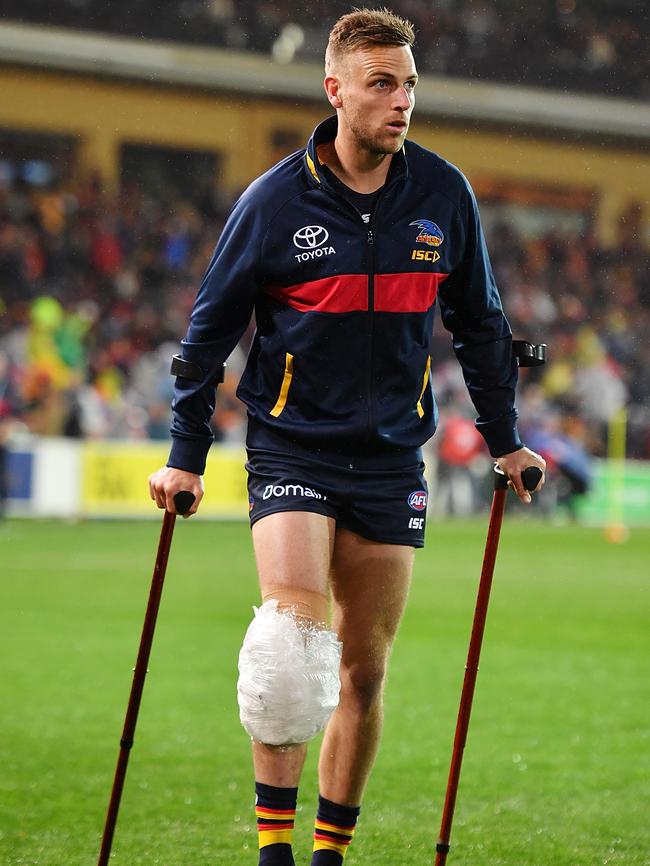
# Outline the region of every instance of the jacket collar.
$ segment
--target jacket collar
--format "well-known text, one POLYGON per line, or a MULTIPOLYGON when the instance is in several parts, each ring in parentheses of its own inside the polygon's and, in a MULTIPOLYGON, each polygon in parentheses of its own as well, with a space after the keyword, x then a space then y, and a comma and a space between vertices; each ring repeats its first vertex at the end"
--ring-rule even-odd
MULTIPOLYGON (((318 162, 317 147, 324 142, 331 141, 336 137, 338 126, 337 116, 333 115, 320 123, 313 132, 309 140, 304 156, 304 162, 307 176, 311 185, 331 189, 331 184, 328 179, 328 172, 322 169, 326 168, 318 162)), ((386 183, 387 184, 397 177, 406 177, 408 173, 408 166, 405 154, 405 150, 403 146, 392 158, 386 183)))

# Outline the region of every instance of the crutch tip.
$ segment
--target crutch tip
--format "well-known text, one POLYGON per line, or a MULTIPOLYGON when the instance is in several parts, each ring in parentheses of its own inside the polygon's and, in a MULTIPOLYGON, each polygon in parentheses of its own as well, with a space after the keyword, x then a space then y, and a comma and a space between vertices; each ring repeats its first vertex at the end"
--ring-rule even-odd
POLYGON ((436 846, 436 851, 435 866, 445 866, 448 852, 449 852, 450 846, 448 843, 438 842, 436 846))

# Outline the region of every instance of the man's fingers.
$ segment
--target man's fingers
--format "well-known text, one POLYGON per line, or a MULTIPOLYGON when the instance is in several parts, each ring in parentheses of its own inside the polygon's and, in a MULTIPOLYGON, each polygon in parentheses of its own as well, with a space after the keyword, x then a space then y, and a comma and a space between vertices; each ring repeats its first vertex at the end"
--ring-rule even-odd
POLYGON ((544 459, 539 455, 525 447, 516 451, 498 458, 497 464, 509 479, 508 484, 522 502, 527 505, 532 502, 532 493, 540 490, 543 485, 546 466, 544 459), (539 469, 542 475, 535 487, 534 491, 527 490, 521 474, 533 468, 539 469))
POLYGON ((188 517, 196 512, 203 495, 203 484, 201 476, 171 467, 164 467, 149 476, 149 487, 150 495, 159 509, 163 509, 172 514, 179 514, 179 508, 187 508, 181 516, 188 517), (175 497, 179 502, 178 508, 175 501, 175 497))
POLYGON ((150 483, 150 487, 151 497, 154 501, 159 509, 165 509, 165 497, 164 492, 160 491, 159 487, 154 483, 150 483))
POLYGON ((150 494, 150 497, 155 503, 156 499, 156 492, 154 482, 155 475, 150 475, 148 481, 149 490, 150 494))
POLYGON ((160 483, 158 479, 158 473, 154 473, 148 478, 150 497, 156 504, 158 508, 163 509, 165 508, 165 497, 164 490, 160 490, 160 483))
POLYGON ((525 504, 529 504, 532 500, 531 493, 525 489, 521 476, 521 473, 517 472, 513 472, 509 477, 509 484, 521 501, 525 504))

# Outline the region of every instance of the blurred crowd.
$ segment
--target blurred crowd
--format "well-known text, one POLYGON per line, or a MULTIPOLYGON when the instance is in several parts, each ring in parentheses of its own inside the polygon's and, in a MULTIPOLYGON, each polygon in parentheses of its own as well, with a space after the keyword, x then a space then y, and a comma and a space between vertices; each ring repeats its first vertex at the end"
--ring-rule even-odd
MULTIPOLYGON (((641 242, 640 210, 632 205, 620 218, 618 244, 605 249, 591 233, 573 234, 553 231, 533 237, 521 237, 510 223, 496 224, 487 234, 494 272, 515 338, 548 343, 547 364, 538 368, 521 368, 517 400, 522 438, 528 446, 545 456, 554 484, 553 495, 572 508, 575 498, 589 489, 592 478, 591 457, 622 456, 610 450, 613 430, 623 430, 627 458, 650 459, 650 301, 647 246, 641 242)), ((471 479, 474 464, 480 477, 485 449, 469 422, 473 415, 457 363, 443 356, 448 353, 447 336, 438 328, 433 359, 434 388, 443 407, 441 428, 433 441, 444 466, 442 478, 450 474, 449 496, 463 495, 462 478, 471 479)), ((450 502, 445 510, 463 511, 450 502)))
POLYGON ((196 291, 224 218, 224 207, 215 196, 195 201, 146 195, 138 187, 126 187, 117 195, 106 193, 96 177, 73 188, 36 188, 18 180, 0 189, 0 417, 11 415, 35 434, 89 437, 167 438, 171 390, 170 359, 186 327, 196 291))
MULTIPOLYGON (((153 196, 134 185, 110 194, 96 177, 73 187, 36 188, 17 181, 0 186, 0 440, 19 428, 38 434, 102 438, 164 438, 168 436, 171 389, 170 359, 184 333, 195 294, 229 207, 216 193, 190 201, 176 193, 153 196)), ((609 422, 624 410, 628 421, 628 456, 650 459, 650 287, 647 277, 647 249, 642 245, 638 211, 632 207, 621 218, 618 244, 604 249, 591 234, 572 236, 565 232, 524 238, 511 224, 495 223, 488 237, 494 269, 515 337, 549 343, 549 363, 542 368, 522 370, 519 403, 526 440, 549 459, 576 469, 585 454, 605 455, 609 422)), ((472 413, 447 333, 439 323, 433 351, 434 384, 446 409, 437 445, 449 463, 468 464, 484 447, 473 435, 472 413)), ((234 395, 250 338, 248 333, 231 359, 213 423, 217 440, 241 441, 244 424, 243 408, 234 395)))
MULTIPOLYGON (((643 0, 546 0, 536 3, 499 0, 393 0, 385 5, 413 20, 417 30, 417 60, 421 72, 562 89, 581 90, 629 98, 648 98, 650 91, 647 3, 643 0)), ((356 5, 348 0, 311 0, 307 4, 286 0, 168 0, 158 3, 146 0, 60 0, 56 5, 46 0, 3 0, 0 15, 4 18, 115 33, 125 35, 211 45, 271 54, 280 62, 289 62, 294 58, 320 60, 329 29, 336 18, 356 5)))

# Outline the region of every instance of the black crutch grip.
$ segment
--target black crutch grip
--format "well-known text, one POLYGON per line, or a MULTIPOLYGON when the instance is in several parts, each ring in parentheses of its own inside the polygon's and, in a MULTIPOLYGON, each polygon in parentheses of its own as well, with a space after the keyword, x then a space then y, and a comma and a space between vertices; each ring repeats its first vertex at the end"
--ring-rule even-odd
POLYGON ((513 352, 516 358, 519 367, 533 367, 545 365, 547 357, 547 344, 535 344, 522 340, 512 340, 513 352))
POLYGON ((525 489, 530 492, 534 491, 542 477, 542 470, 535 466, 532 466, 525 469, 522 473, 522 479, 525 489))
POLYGON ((179 514, 183 515, 189 511, 195 500, 195 495, 188 491, 179 491, 173 498, 176 509, 179 514))
MULTIPOLYGON (((542 472, 537 466, 530 466, 523 470, 521 474, 524 486, 527 491, 534 491, 542 477, 542 472)), ((502 470, 496 464, 494 470, 495 474, 494 481, 494 486, 495 490, 505 490, 508 486, 508 478, 502 470)))

